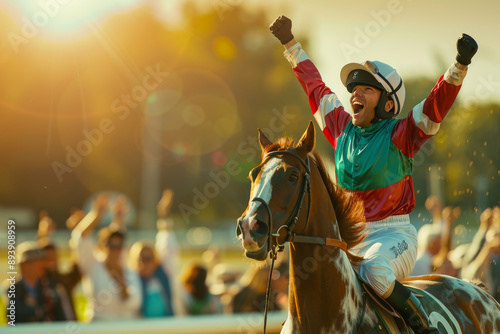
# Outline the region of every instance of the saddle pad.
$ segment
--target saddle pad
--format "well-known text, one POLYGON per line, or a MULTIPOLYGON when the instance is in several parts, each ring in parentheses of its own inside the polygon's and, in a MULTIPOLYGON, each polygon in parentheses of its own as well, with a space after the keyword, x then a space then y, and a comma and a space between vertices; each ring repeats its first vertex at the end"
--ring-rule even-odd
MULTIPOLYGON (((414 287, 405 284, 419 299, 428 315, 431 323, 439 329, 442 334, 463 334, 457 321, 448 309, 436 298, 424 290, 414 287)), ((413 333, 412 329, 407 328, 401 323, 401 319, 397 319, 393 315, 395 311, 390 308, 389 304, 375 294, 367 289, 365 284, 365 289, 369 292, 368 294, 373 301, 372 305, 376 308, 386 325, 389 333, 408 333, 413 333)))
POLYGON ((410 283, 410 281, 404 282, 407 287, 412 290, 414 294, 418 296, 432 324, 439 329, 442 334, 462 334, 461 329, 456 319, 450 311, 449 309, 444 306, 442 302, 432 295, 424 290, 408 285, 418 281, 413 279, 410 283))

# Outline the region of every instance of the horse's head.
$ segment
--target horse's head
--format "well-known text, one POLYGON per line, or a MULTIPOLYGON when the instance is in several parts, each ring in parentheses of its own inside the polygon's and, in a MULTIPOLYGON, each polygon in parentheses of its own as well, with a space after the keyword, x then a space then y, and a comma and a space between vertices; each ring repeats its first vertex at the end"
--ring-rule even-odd
POLYGON ((246 256, 258 260, 265 260, 268 253, 276 244, 283 245, 293 230, 301 231, 306 227, 308 219, 310 202, 309 163, 308 153, 312 151, 315 145, 315 130, 311 121, 308 127, 296 146, 293 146, 291 140, 273 143, 259 129, 259 140, 262 151, 262 162, 250 172, 249 177, 252 183, 249 203, 245 211, 238 220, 237 235, 242 241, 246 256), (306 204, 302 210, 302 203, 306 204))

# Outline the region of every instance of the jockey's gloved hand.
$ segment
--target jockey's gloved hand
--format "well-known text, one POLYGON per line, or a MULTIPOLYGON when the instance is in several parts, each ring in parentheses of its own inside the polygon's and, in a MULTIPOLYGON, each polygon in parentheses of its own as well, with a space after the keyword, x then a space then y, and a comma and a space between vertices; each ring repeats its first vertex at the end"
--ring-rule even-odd
POLYGON ((457 41, 457 54, 456 59, 460 64, 465 65, 469 65, 471 62, 471 58, 474 56, 478 49, 478 46, 475 40, 470 36, 464 33, 457 41))
POLYGON ((294 37, 291 31, 292 23, 290 19, 283 15, 280 15, 269 27, 271 32, 283 45, 291 41, 294 37))

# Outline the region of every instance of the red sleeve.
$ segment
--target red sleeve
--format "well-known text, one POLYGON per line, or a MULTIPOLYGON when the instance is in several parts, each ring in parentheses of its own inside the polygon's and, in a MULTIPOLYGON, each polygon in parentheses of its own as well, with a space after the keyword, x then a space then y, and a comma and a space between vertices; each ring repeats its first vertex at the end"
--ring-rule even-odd
POLYGON ((428 97, 412 109, 407 117, 398 121, 392 133, 392 141, 405 156, 410 157, 414 157, 422 145, 430 138, 436 134, 439 129, 440 124, 451 108, 461 87, 461 84, 466 73, 466 70, 460 70, 453 64, 448 70, 445 75, 441 76, 428 97))
POLYGON ((351 115, 347 113, 335 94, 324 83, 318 70, 305 53, 298 43, 285 52, 285 56, 289 61, 293 67, 294 72, 301 85, 308 96, 310 105, 313 115, 322 131, 333 147, 336 147, 336 141, 351 119, 351 115))

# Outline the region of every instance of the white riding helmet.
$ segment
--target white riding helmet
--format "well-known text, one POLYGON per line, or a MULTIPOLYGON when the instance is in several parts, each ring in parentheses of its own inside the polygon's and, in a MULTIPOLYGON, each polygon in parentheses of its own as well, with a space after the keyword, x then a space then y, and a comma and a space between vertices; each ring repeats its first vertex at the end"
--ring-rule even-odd
POLYGON ((349 63, 343 67, 340 74, 342 82, 351 93, 355 84, 365 84, 385 91, 387 94, 382 94, 376 111, 378 118, 389 119, 397 116, 401 112, 405 98, 405 88, 402 79, 394 68, 384 63, 377 61, 367 61, 364 63, 349 63), (384 108, 386 99, 392 99, 394 103, 394 108, 387 113, 384 108), (372 76, 367 76, 363 73, 368 73, 372 76), (377 82, 373 81, 374 78, 377 82))

